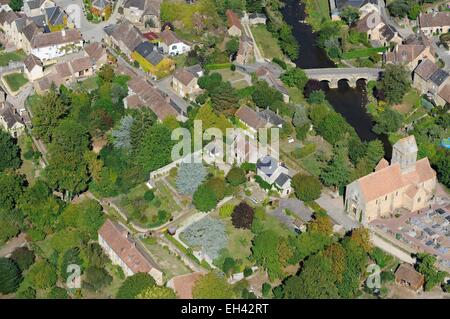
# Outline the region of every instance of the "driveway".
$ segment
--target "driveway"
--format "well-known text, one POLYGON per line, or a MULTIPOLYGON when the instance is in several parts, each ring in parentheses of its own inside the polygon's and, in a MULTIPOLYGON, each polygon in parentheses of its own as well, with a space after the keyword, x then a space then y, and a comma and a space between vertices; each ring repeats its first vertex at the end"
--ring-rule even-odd
POLYGON ((55 0, 54 2, 61 7, 71 16, 72 11, 74 15, 79 12, 81 13, 79 18, 76 17, 75 21, 79 21, 79 25, 75 25, 82 32, 83 38, 87 41, 94 41, 101 42, 104 36, 103 28, 108 25, 113 24, 117 22, 119 16, 118 9, 122 5, 123 0, 119 0, 116 6, 114 11, 111 16, 108 20, 100 23, 92 23, 87 20, 86 16, 83 11, 83 0, 55 0), (79 9, 77 13, 73 12, 72 5, 78 5, 79 9))
POLYGON ((358 222, 355 221, 348 217, 348 216, 345 212, 342 197, 334 198, 329 195, 325 193, 322 193, 321 197, 315 201, 319 204, 319 205, 327 211, 328 216, 340 225, 342 225, 347 231, 360 226, 358 222))
POLYGON ((1 247, 0 252, 0 257, 6 257, 8 256, 17 248, 25 246, 27 242, 25 233, 21 233, 20 235, 16 237, 9 240, 6 244, 1 247))

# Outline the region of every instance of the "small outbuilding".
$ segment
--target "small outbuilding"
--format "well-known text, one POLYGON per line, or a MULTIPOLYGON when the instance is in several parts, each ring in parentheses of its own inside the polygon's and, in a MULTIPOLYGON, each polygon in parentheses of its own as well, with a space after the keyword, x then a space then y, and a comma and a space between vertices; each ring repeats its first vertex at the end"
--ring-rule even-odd
POLYGON ((424 284, 424 276, 415 270, 411 265, 404 263, 400 265, 395 273, 395 282, 400 285, 407 287, 416 292, 420 291, 424 284))

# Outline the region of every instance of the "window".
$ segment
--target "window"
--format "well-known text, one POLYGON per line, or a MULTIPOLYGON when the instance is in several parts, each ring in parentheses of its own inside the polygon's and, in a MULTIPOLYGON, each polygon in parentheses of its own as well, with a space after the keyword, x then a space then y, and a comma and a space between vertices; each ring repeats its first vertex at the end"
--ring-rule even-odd
POLYGON ((421 202, 421 198, 420 196, 417 200, 417 202, 421 202))
POLYGON ((385 197, 385 201, 387 201, 387 194, 385 197))

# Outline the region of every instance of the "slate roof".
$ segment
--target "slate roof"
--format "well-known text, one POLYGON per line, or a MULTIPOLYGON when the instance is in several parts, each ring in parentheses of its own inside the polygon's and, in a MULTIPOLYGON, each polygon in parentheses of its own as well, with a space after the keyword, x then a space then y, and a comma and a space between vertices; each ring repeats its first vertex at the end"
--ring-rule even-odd
POLYGON ((122 42, 126 46, 130 52, 133 52, 138 45, 146 40, 138 29, 127 20, 125 20, 119 24, 115 25, 111 25, 104 28, 105 32, 113 38, 118 42, 122 42))
POLYGON ((267 155, 257 161, 256 165, 257 169, 263 171, 265 175, 270 176, 276 171, 279 165, 277 161, 271 156, 267 155))
POLYGON ((268 122, 275 126, 283 125, 284 124, 284 120, 278 115, 276 113, 269 109, 265 109, 265 110, 258 112, 259 116, 268 122))
POLYGON ((51 7, 45 8, 45 14, 47 18, 49 24, 54 25, 59 25, 64 24, 64 17, 66 17, 66 15, 62 9, 58 6, 53 6, 55 7, 51 7))
POLYGON ((236 111, 235 116, 237 117, 246 124, 256 130, 260 128, 262 128, 266 127, 267 122, 259 116, 257 112, 250 108, 246 106, 242 106, 236 111))
POLYGON ((46 0, 30 0, 26 1, 27 4, 30 9, 35 9, 40 8, 45 1, 46 0))
POLYGON ((7 103, 6 102, 2 108, 0 108, 0 115, 6 123, 8 129, 12 128, 16 123, 24 124, 23 123, 23 122, 20 117, 20 116, 15 113, 12 108, 10 104, 7 103))
POLYGON ((446 81, 446 79, 450 76, 448 72, 442 69, 439 69, 433 73, 430 78, 431 81, 438 86, 439 86, 446 81))
POLYGON ((287 174, 283 173, 281 173, 277 178, 274 183, 279 187, 281 188, 291 179, 287 174))
POLYGON ((32 69, 36 66, 40 66, 42 67, 43 65, 40 59, 32 54, 29 54, 24 61, 25 67, 26 67, 28 71, 32 71, 32 69))
POLYGON ((154 66, 158 65, 164 58, 162 54, 157 51, 157 47, 153 44, 149 42, 146 41, 141 43, 136 47, 135 51, 139 53, 140 55, 154 66))

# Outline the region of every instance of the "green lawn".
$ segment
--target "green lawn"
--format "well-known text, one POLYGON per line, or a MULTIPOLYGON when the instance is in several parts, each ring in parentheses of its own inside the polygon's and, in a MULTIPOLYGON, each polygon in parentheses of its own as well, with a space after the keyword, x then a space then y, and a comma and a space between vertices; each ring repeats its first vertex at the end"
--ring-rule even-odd
POLYGON ((365 57, 368 57, 375 53, 379 53, 384 52, 388 49, 384 47, 380 47, 378 48, 367 48, 351 50, 351 51, 343 53, 342 56, 343 59, 353 59, 365 57))
POLYGON ((4 76, 4 78, 10 89, 14 92, 18 91, 21 87, 25 85, 28 81, 22 73, 12 73, 4 76))
POLYGON ((283 59, 284 55, 279 47, 277 39, 275 39, 271 33, 267 30, 265 25, 257 25, 255 26, 251 26, 251 30, 259 49, 260 49, 262 55, 266 58, 271 59, 275 58, 283 59))
POLYGON ((6 66, 8 65, 10 61, 22 61, 24 60, 26 56, 23 51, 17 51, 15 52, 4 52, 0 53, 0 66, 6 66))

